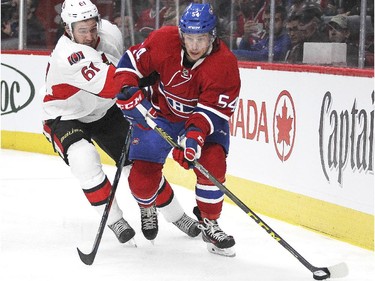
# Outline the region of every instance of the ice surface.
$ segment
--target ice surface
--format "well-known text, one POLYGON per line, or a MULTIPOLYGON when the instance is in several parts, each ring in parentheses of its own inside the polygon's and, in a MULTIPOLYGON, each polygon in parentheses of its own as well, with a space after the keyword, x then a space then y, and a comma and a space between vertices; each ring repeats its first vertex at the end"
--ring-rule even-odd
MULTIPOLYGON (((1 163, 0 212, 0 281, 65 281, 69 280, 106 281, 128 280, 187 281, 302 281, 313 280, 312 274, 294 257, 273 239, 237 206, 225 203, 219 223, 224 230, 236 238, 236 257, 230 258, 210 254, 200 236, 196 238, 190 238, 185 235, 172 224, 166 222, 163 217, 159 215, 159 233, 154 246, 143 237, 140 228, 140 217, 139 210, 128 189, 126 178, 121 178, 117 193, 117 199, 126 219, 135 228, 137 248, 126 244, 119 244, 111 231, 106 227, 97 256, 92 266, 83 265, 78 256, 76 246, 86 253, 90 252, 99 224, 100 218, 86 200, 77 182, 72 176, 69 169, 59 157, 2 149, 0 156, 1 163)), ((352 281, 375 281, 375 264, 374 253, 280 221, 260 215, 265 221, 309 262, 318 267, 328 267, 345 261, 349 268, 349 275, 341 280, 352 281)), ((175 185, 175 193, 188 214, 192 216, 192 209, 195 204, 193 191, 175 185)), ((110 179, 114 178, 115 168, 111 166, 103 166, 110 179)))

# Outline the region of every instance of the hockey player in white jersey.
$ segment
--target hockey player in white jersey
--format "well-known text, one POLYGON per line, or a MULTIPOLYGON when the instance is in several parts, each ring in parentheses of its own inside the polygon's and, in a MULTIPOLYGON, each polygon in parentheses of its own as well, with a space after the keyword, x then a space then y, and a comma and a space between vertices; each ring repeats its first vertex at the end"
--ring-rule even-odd
MULTIPOLYGON (((103 211, 112 187, 110 182, 102 168, 100 157, 93 143, 94 140, 118 165, 121 153, 129 128, 129 123, 115 103, 115 96, 121 89, 115 85, 113 78, 115 68, 123 52, 121 32, 116 26, 105 20, 101 20, 96 6, 89 0, 80 1, 76 0, 66 0, 62 6, 61 16, 65 26, 65 33, 61 37, 52 53, 48 64, 46 78, 46 94, 43 100, 44 125, 43 129, 45 135, 59 154, 70 167, 72 173, 79 181, 81 187, 89 202, 101 215, 103 211)), ((113 231, 120 242, 125 243, 134 237, 135 232, 123 217, 122 211, 114 198, 107 222, 109 228, 113 231)), ((125 166, 131 163, 127 160, 125 166)))

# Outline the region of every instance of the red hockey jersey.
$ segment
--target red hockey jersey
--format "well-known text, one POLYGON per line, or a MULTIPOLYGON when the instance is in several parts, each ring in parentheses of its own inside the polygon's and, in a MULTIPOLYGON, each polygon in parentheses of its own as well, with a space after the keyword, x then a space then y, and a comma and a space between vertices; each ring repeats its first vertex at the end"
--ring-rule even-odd
POLYGON ((125 86, 137 86, 140 78, 146 77, 156 71, 160 76, 160 81, 152 87, 152 103, 160 115, 173 122, 187 120, 194 114, 199 114, 206 119, 210 127, 208 134, 212 133, 217 123, 227 122, 234 111, 238 99, 240 88, 240 77, 236 58, 223 42, 219 41, 217 45, 208 56, 200 59, 190 68, 184 67, 183 62, 184 53, 179 35, 178 26, 166 26, 151 33, 143 43, 131 47, 122 57, 116 70, 115 79, 119 83, 125 86))

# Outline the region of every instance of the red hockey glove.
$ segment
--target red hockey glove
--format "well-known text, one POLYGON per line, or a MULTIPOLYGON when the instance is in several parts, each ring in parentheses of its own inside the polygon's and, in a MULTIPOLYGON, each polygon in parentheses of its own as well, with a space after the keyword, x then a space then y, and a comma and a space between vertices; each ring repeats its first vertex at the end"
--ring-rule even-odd
POLYGON ((146 98, 145 94, 142 90, 137 87, 127 87, 122 89, 121 93, 117 94, 117 100, 116 102, 118 106, 122 111, 124 116, 133 123, 137 124, 140 128, 145 129, 149 128, 145 119, 146 115, 154 116, 156 112, 152 107, 150 102, 146 98), (140 104, 147 110, 141 111, 136 107, 140 104))
POLYGON ((204 138, 203 134, 201 130, 195 127, 189 127, 184 138, 183 138, 180 145, 184 148, 183 150, 175 148, 172 152, 173 159, 180 164, 183 168, 188 169, 193 168, 193 164, 192 162, 200 157, 201 149, 204 143, 204 138))

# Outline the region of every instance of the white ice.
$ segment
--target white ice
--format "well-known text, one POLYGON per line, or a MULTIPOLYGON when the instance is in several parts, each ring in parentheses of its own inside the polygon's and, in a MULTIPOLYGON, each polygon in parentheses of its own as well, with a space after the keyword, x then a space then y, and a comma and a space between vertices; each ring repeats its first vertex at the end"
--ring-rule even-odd
MULTIPOLYGON (((214 255, 208 252, 200 236, 196 238, 189 238, 159 215, 159 233, 153 245, 143 237, 140 228, 140 217, 139 210, 130 194, 125 177, 121 179, 117 194, 120 207, 124 210, 125 217, 137 232, 135 238, 138 248, 127 244, 119 244, 111 231, 106 227, 100 247, 93 265, 89 266, 83 264, 78 257, 76 246, 86 253, 90 252, 99 224, 100 218, 86 200, 77 182, 72 176, 69 169, 59 157, 1 149, 0 226, 0 281, 63 281, 72 280, 103 281, 131 280, 184 281, 246 281, 301 281, 314 280, 312 274, 293 256, 260 227, 237 206, 225 203, 219 223, 222 228, 236 239, 236 257, 231 258, 214 255)), ((375 280, 375 265, 374 252, 366 250, 327 237, 293 225, 260 215, 276 232, 313 265, 325 268, 345 261, 349 268, 349 275, 340 280, 353 281, 364 281, 375 280)), ((195 204, 193 191, 175 185, 175 192, 188 214, 192 216, 192 209, 195 204)), ((109 178, 113 179, 115 171, 114 166, 103 166, 109 178)))

